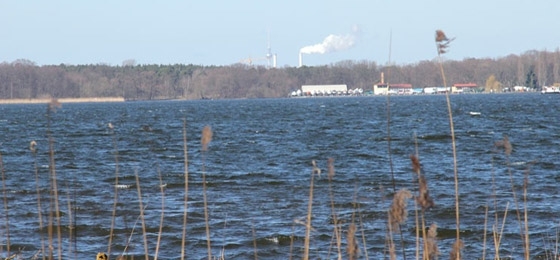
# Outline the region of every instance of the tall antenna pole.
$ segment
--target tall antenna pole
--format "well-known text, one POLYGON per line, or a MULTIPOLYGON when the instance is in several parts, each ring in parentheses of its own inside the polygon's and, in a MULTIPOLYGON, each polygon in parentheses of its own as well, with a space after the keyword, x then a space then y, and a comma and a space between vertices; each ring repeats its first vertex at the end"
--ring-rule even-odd
POLYGON ((273 57, 273 56, 271 52, 270 41, 270 31, 268 28, 267 33, 267 51, 266 55, 267 63, 267 69, 270 69, 271 67, 271 61, 273 57))

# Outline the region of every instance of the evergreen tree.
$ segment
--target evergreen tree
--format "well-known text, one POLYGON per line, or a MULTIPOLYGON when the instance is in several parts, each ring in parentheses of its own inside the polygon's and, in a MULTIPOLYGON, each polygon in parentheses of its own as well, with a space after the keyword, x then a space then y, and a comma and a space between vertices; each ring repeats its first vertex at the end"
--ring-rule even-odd
POLYGON ((533 89, 537 89, 538 87, 538 81, 536 75, 534 71, 534 66, 531 66, 528 73, 527 72, 526 80, 525 84, 527 88, 533 89))

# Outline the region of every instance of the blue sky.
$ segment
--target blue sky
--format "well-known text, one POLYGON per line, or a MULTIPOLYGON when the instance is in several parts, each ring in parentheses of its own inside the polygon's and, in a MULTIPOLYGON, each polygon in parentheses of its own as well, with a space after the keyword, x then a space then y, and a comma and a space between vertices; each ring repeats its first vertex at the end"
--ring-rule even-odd
POLYGON ((121 65, 124 60, 134 59, 138 64, 168 64, 229 65, 251 58, 255 64, 267 64, 264 59, 269 41, 272 53, 276 54, 279 67, 298 65, 299 51, 305 47, 320 44, 329 36, 352 40, 352 44, 347 44, 323 53, 303 54, 303 64, 308 66, 327 65, 346 60, 362 61, 366 60, 384 64, 388 61, 391 46, 391 61, 397 64, 407 64, 433 59, 436 55, 434 35, 436 29, 442 29, 450 37, 457 37, 445 58, 456 60, 467 58, 497 58, 532 50, 556 50, 560 45, 560 0, 472 0, 466 1, 444 0, 308 0, 259 1, 253 0, 146 1, 142 0, 88 1, 65 0, 33 1, 0 0, 0 62, 11 62, 17 59, 28 59, 40 65, 57 64, 98 64, 121 65))

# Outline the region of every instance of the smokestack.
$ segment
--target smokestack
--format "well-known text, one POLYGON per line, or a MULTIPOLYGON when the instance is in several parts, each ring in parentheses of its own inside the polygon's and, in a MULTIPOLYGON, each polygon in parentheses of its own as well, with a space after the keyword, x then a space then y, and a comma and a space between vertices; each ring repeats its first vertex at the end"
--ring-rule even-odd
POLYGON ((384 84, 384 74, 385 73, 381 72, 381 84, 384 84))
POLYGON ((273 57, 273 68, 276 68, 277 66, 277 54, 273 54, 272 59, 273 57))
POLYGON ((299 55, 299 64, 298 62, 299 66, 297 67, 302 67, 303 66, 302 61, 302 56, 303 54, 300 50, 299 55))

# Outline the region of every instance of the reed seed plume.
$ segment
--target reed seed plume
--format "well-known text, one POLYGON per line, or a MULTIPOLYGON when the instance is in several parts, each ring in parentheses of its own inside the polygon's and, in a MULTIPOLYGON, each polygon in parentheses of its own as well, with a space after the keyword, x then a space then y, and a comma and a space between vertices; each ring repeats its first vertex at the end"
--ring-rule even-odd
POLYGON ((57 109, 62 107, 61 103, 57 100, 59 99, 54 98, 52 99, 51 100, 48 105, 48 110, 54 112, 56 112, 57 109))
POLYGON ((423 210, 426 210, 430 208, 435 206, 435 204, 432 198, 430 197, 427 182, 424 176, 425 175, 419 175, 418 179, 419 181, 419 195, 417 199, 418 204, 420 205, 423 210))
POLYGON ((406 189, 400 189, 394 196, 392 205, 389 211, 389 223, 391 226, 393 231, 398 229, 398 225, 402 224, 406 221, 408 213, 407 210, 407 203, 408 199, 412 198, 412 195, 410 191, 406 189))
POLYGON ((357 259, 357 258, 359 254, 359 249, 358 244, 356 241, 355 235, 356 231, 356 225, 353 223, 351 223, 347 234, 347 247, 348 259, 351 260, 357 259))
POLYGON ((437 244, 437 224, 434 223, 429 227, 426 240, 426 247, 427 251, 426 253, 429 259, 436 259, 437 257, 440 253, 437 244))
POLYGON ((436 30, 436 42, 448 41, 448 39, 444 32, 441 30, 436 30))
POLYGON ((494 146, 499 149, 503 149, 505 155, 510 156, 512 152, 512 144, 511 144, 507 135, 504 135, 503 139, 495 142, 494 146))
POLYGON ((319 176, 321 175, 321 170, 319 167, 318 168, 315 160, 312 160, 312 174, 315 175, 315 174, 319 176))
POLYGON ((419 194, 417 198, 416 197, 417 202, 421 207, 424 210, 426 210, 434 206, 435 206, 435 204, 432 198, 430 197, 429 192, 427 181, 425 177, 421 172, 421 167, 420 162, 417 156, 413 155, 410 155, 410 157, 412 165, 413 172, 417 173, 419 188, 419 194))
POLYGON ((211 142, 213 134, 210 125, 209 127, 208 125, 203 128, 201 140, 202 147, 202 151, 207 151, 208 147, 208 144, 211 142))
POLYGON ((455 241, 452 247, 452 249, 450 253, 450 260, 458 260, 462 259, 461 249, 462 250, 464 246, 463 240, 459 239, 455 241))
POLYGON ((36 140, 35 142, 34 140, 30 142, 30 147, 29 147, 31 152, 34 154, 36 154, 37 148, 36 149, 37 145, 36 140))
POLYGON ((328 162, 327 160, 328 166, 328 175, 329 181, 333 181, 332 180, 335 174, 334 162, 334 158, 328 158, 328 162))
POLYGON ((107 254, 103 253, 104 252, 99 252, 97 255, 96 260, 108 260, 108 258, 107 254))
POLYGON ((452 41, 456 38, 453 38, 449 39, 442 30, 436 30, 436 35, 435 39, 438 51, 438 54, 442 54, 447 53, 447 49, 449 46, 451 41, 452 41))
POLYGON ((418 157, 414 155, 410 155, 410 157, 412 165, 413 172, 419 175, 421 172, 421 166, 418 157))

